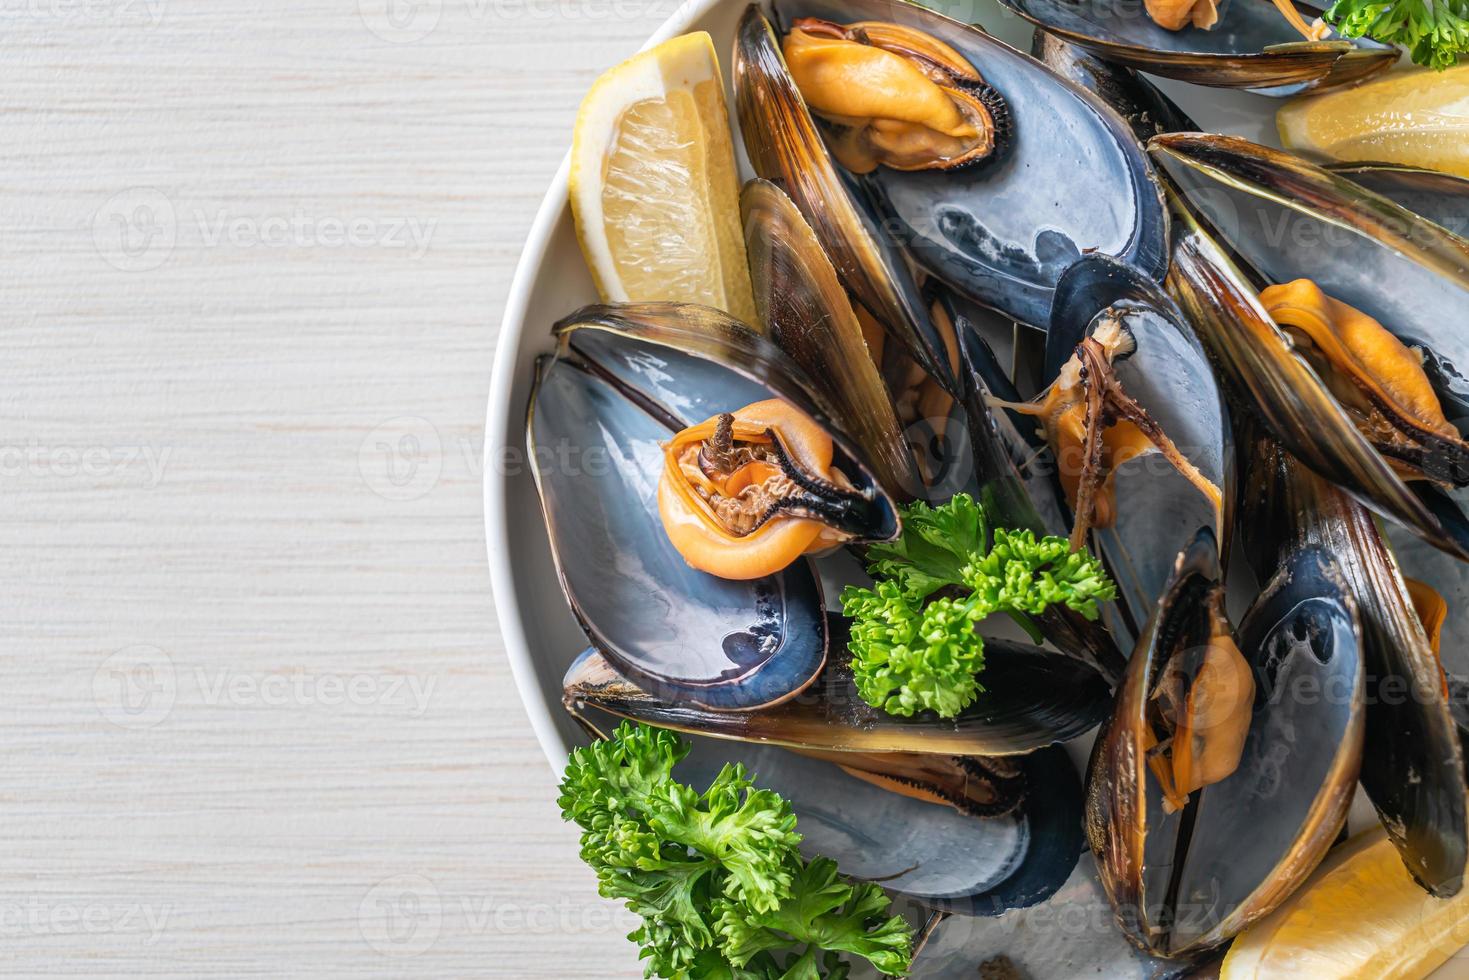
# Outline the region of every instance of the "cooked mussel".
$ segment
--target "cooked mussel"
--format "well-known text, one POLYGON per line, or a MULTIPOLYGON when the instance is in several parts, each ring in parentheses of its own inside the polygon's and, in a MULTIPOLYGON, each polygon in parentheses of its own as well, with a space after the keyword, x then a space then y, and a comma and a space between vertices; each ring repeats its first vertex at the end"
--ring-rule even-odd
POLYGON ((1224 615, 1222 573, 1212 535, 1205 530, 1178 560, 1173 579, 1134 653, 1111 719, 1097 740, 1088 776, 1088 836, 1119 924, 1131 941, 1156 955, 1180 956, 1217 946, 1278 905, 1324 856, 1345 820, 1361 761, 1364 727, 1362 665, 1356 609, 1336 560, 1323 547, 1290 548, 1234 634, 1224 615), (1334 692, 1330 697, 1300 697, 1306 690, 1334 692))
POLYGON ((1320 29, 1308 24, 1320 11, 1291 0, 1234 0, 1220 5, 1213 0, 1146 0, 1146 13, 1133 3, 1105 0, 1000 0, 1006 6, 1044 30, 1107 59, 1132 68, 1201 85, 1247 89, 1277 97, 1357 82, 1389 68, 1399 58, 1396 48, 1366 40, 1320 39, 1320 29))
MULTIPOLYGON (((1151 145, 1177 190, 1169 195, 1178 231, 1169 285, 1236 395, 1253 408, 1278 440, 1315 471, 1450 553, 1469 558, 1469 521, 1443 488, 1462 480, 1462 443, 1450 429, 1411 405, 1429 387, 1445 421, 1469 416, 1469 389, 1460 373, 1469 362, 1469 340, 1456 326, 1469 294, 1469 243, 1354 183, 1295 158, 1239 139, 1194 133, 1155 137, 1151 145), (1260 289, 1306 279, 1334 302, 1313 303, 1315 319, 1341 320, 1364 339, 1355 354, 1328 329, 1301 350, 1255 295, 1260 289), (1322 377, 1315 368, 1364 360, 1355 370, 1322 377), (1321 344, 1343 348, 1342 356, 1326 358, 1321 344)), ((1308 339, 1301 323, 1313 317, 1295 316, 1297 339, 1308 339)))
POLYGON ((1146 621, 1171 573, 1173 557, 1205 527, 1226 541, 1232 453, 1228 415, 1202 346, 1173 302, 1150 279, 1114 259, 1098 255, 1082 259, 1061 278, 1038 372, 1045 386, 1037 397, 1023 404, 999 395, 991 383, 990 405, 1038 429, 1026 468, 1044 467, 1059 479, 1070 514, 1073 545, 1083 545, 1091 533, 1119 586, 1121 599, 1131 615, 1130 634, 1146 621))
POLYGON ((590 649, 569 668, 564 681, 564 699, 569 709, 595 708, 621 717, 687 733, 737 741, 775 744, 804 751, 863 754, 928 753, 940 756, 1010 756, 1083 736, 1105 718, 1110 700, 1108 684, 1095 669, 1072 658, 1037 647, 995 639, 985 640, 985 691, 954 719, 941 719, 927 711, 914 717, 898 717, 869 706, 859 695, 852 679, 844 619, 831 616, 829 626, 833 649, 826 668, 810 687, 778 706, 755 712, 716 712, 682 700, 652 684, 633 681, 616 670, 603 654, 590 649))
MULTIPOLYGON (((1161 279, 1165 264, 1166 220, 1145 159, 1127 127, 1086 92, 984 32, 903 0, 797 0, 774 5, 782 25, 856 22, 864 36, 923 38, 902 45, 906 55, 889 54, 896 63, 911 53, 925 68, 907 67, 942 91, 925 70, 944 78, 953 60, 973 68, 987 88, 982 99, 994 123, 996 152, 983 155, 1004 163, 913 172, 882 165, 871 169, 872 154, 850 152, 845 143, 853 128, 821 124, 829 136, 825 146, 809 111, 832 113, 821 86, 795 78, 758 9, 746 14, 736 47, 735 74, 742 132, 756 171, 786 188, 811 223, 855 296, 889 329, 913 338, 915 331, 893 322, 894 304, 872 287, 874 278, 903 279, 899 250, 911 256, 922 268, 978 301, 1030 324, 1045 324, 1055 283, 1065 268, 1089 251, 1116 256, 1161 279), (868 259, 857 274, 844 256, 872 255, 886 253, 886 269, 868 259), (836 175, 828 147, 861 170, 836 175)), ((865 92, 863 101, 884 102, 881 76, 844 86, 865 92)), ((897 315, 923 319, 912 303, 897 315)))
MULTIPOLYGON (((1242 522, 1245 555, 1258 572, 1272 567, 1286 553, 1302 546, 1320 548, 1338 557, 1341 575, 1358 611, 1366 676, 1365 692, 1367 737, 1360 779, 1411 874, 1431 894, 1444 898, 1460 891, 1469 853, 1465 758, 1434 639, 1447 611, 1443 598, 1428 584, 1404 579, 1394 555, 1369 512, 1287 455, 1271 438, 1252 438, 1240 508, 1249 514, 1242 522)), ((1460 573, 1437 581, 1454 581, 1460 573)))
MULTIPOLYGON (((869 770, 851 769, 771 745, 741 744, 739 758, 761 786, 788 798, 798 819, 803 851, 835 859, 844 873, 858 879, 873 880, 932 909, 968 915, 995 915, 1044 902, 1069 878, 1084 847, 1081 835, 1081 783, 1064 750, 1055 746, 1016 759, 955 762, 937 756, 924 760, 904 759, 898 772, 948 771, 980 775, 998 804, 990 816, 977 816, 950 805, 937 805, 921 793, 895 792, 894 778, 869 770)), ((727 759, 718 742, 695 737, 691 754, 680 766, 683 777, 696 784, 712 779, 727 759)))
POLYGON ((1469 483, 1469 447, 1446 417, 1421 353, 1410 348, 1370 316, 1325 294, 1316 283, 1303 279, 1262 289, 1260 298, 1268 313, 1285 331, 1372 444, 1407 479, 1431 479, 1458 487, 1469 483))
POLYGON ((891 503, 872 487, 858 490, 833 459, 834 440, 814 419, 777 397, 744 406, 680 430, 664 445, 664 464, 658 490, 659 515, 670 542, 693 568, 727 579, 758 579, 780 571, 801 555, 826 550, 843 543, 891 538, 897 531, 891 503))
POLYGON ((830 150, 843 167, 856 174, 869 173, 880 165, 899 170, 951 169, 984 160, 1001 151, 1010 139, 1009 111, 1002 97, 985 82, 974 66, 946 44, 922 32, 901 25, 879 22, 840 24, 818 18, 800 18, 794 21, 781 46, 786 64, 809 109, 828 126, 830 150))
POLYGON ((770 182, 757 178, 746 183, 741 195, 747 253, 757 310, 772 340, 803 369, 856 440, 868 450, 873 468, 889 492, 909 499, 924 491, 911 450, 902 434, 897 413, 878 368, 881 333, 870 347, 868 336, 816 234, 787 195, 770 182))
POLYGON ((810 683, 824 663, 827 637, 820 584, 810 564, 799 559, 808 523, 840 536, 881 539, 897 534, 896 506, 864 463, 865 453, 845 435, 805 374, 766 339, 718 311, 674 303, 585 308, 557 325, 558 353, 541 362, 528 418, 528 437, 554 558, 567 598, 590 639, 621 671, 699 704, 718 709, 745 709, 784 701, 810 683), (765 457, 790 469, 780 477, 812 495, 809 504, 771 515, 753 535, 725 534, 726 553, 717 558, 738 573, 779 545, 784 568, 739 580, 708 574, 690 565, 665 530, 671 507, 704 508, 674 526, 680 534, 688 523, 710 540, 708 502, 669 501, 669 482, 669 446, 698 419, 719 417, 764 404, 754 428, 740 430, 765 457), (842 474, 840 487, 819 474, 842 474))

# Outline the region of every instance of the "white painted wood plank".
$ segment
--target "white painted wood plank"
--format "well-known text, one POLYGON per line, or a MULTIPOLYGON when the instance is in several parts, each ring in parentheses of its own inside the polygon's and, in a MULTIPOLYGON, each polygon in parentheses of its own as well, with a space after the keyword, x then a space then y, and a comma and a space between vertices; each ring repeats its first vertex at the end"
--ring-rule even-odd
POLYGON ((384 24, 386 1, 25 0, 0 9, 0 242, 6 309, 0 416, 1 739, 0 970, 8 975, 640 977, 624 914, 596 897, 509 679, 483 564, 479 456, 489 371, 503 297, 533 211, 568 142, 576 102, 598 72, 634 50, 674 6, 665 0, 421 0, 408 35, 437 19, 419 41, 384 24), (428 467, 396 487, 384 453, 409 435, 430 453, 428 467))

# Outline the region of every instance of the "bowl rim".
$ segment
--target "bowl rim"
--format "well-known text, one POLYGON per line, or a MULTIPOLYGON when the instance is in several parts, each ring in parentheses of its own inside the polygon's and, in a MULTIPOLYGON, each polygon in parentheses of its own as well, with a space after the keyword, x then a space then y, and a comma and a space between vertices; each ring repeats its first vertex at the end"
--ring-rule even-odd
MULTIPOLYGON (((570 747, 556 728, 549 706, 540 691, 520 611, 516 579, 509 552, 507 475, 494 464, 511 448, 506 434, 512 431, 512 394, 517 356, 526 332, 526 317, 533 288, 541 273, 554 231, 569 208, 570 153, 568 149, 542 199, 517 262, 506 301, 493 363, 486 417, 484 453, 482 463, 485 542, 496 616, 516 689, 537 740, 554 773, 562 772, 570 747)), ((684 0, 638 50, 646 50, 690 29, 692 25, 726 0, 684 0)))

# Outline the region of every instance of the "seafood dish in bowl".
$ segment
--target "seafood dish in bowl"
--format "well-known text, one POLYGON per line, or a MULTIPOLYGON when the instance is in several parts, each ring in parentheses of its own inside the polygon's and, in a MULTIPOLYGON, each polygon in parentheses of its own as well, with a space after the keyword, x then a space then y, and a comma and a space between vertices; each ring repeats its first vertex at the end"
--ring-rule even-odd
MULTIPOLYGON (((1419 977, 1449 965, 1469 937, 1469 772, 1465 766, 1469 560, 1469 325, 1469 242, 1456 230, 1462 178, 1420 167, 1310 158, 1283 150, 1266 131, 1281 95, 1371 84, 1399 53, 1381 42, 1329 38, 1287 3, 1283 22, 1322 35, 1293 43, 1226 27, 1254 10, 1240 0, 1215 8, 1223 60, 1144 61, 1060 25, 1038 2, 948 12, 900 0, 707 3, 598 82, 581 108, 561 194, 549 196, 507 313, 487 443, 487 515, 497 603, 531 721, 562 777, 558 802, 605 897, 625 903, 641 923, 631 937, 648 977, 1419 977)), ((1167 30, 1213 28, 1206 11, 1167 30)))

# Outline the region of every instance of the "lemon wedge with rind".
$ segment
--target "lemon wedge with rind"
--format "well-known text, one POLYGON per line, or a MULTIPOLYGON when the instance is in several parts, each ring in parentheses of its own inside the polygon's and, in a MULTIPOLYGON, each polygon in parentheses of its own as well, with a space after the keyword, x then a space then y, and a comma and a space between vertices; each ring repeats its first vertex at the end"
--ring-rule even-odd
POLYGON ((1220 980, 1283 980, 1300 977, 1315 980, 1406 980, 1424 977, 1456 955, 1469 943, 1469 889, 1449 899, 1433 898, 1414 882, 1385 833, 1379 828, 1356 837, 1330 854, 1308 881, 1287 902, 1236 938, 1221 967, 1220 980))
POLYGON ((1302 153, 1339 161, 1387 163, 1420 167, 1469 177, 1469 63, 1439 72, 1425 69, 1395 72, 1363 84, 1290 101, 1277 112, 1277 123, 1283 146, 1302 153))
POLYGON ((756 315, 744 249, 738 178, 721 73, 710 34, 699 32, 671 39, 615 67, 601 77, 586 96, 576 122, 570 176, 570 197, 581 247, 603 299, 611 302, 670 301, 699 303, 719 308, 752 325, 756 315))

